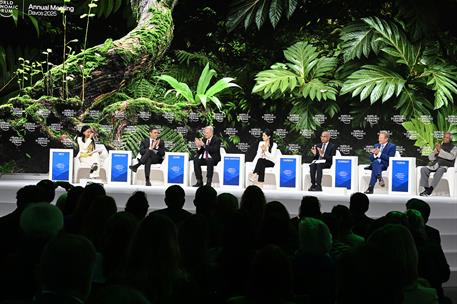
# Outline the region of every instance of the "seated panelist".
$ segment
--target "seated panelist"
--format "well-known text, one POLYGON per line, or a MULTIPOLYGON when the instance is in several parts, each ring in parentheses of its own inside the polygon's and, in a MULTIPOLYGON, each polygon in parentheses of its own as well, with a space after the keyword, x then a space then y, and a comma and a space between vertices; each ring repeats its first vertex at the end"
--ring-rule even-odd
POLYGON ((211 186, 214 168, 218 163, 221 159, 220 150, 221 145, 221 141, 218 137, 214 136, 214 129, 212 126, 208 126, 203 129, 204 139, 195 138, 195 144, 197 148, 197 152, 193 160, 194 166, 194 170, 197 182, 192 187, 199 187, 203 186, 203 180, 201 168, 202 164, 207 166, 207 181, 206 185, 211 186))
POLYGON ((330 168, 332 164, 333 157, 336 153, 337 148, 336 144, 330 142, 330 133, 327 131, 323 131, 320 137, 321 143, 315 145, 310 149, 314 156, 312 163, 309 165, 310 169, 311 186, 307 191, 322 191, 321 180, 322 182, 322 173, 324 168, 330 168))
POLYGON ((257 185, 257 186, 262 187, 264 182, 265 176, 265 169, 268 167, 274 167, 276 160, 277 148, 277 144, 273 142, 272 131, 266 128, 262 133, 262 139, 259 143, 256 155, 254 159, 255 163, 255 168, 252 173, 249 174, 249 180, 257 185))

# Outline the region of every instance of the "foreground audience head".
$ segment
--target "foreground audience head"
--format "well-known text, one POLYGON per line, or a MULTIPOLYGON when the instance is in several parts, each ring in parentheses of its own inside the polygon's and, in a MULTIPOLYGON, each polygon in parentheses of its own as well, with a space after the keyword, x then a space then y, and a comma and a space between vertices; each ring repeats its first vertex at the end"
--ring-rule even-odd
POLYGON ((215 189, 210 186, 206 185, 198 188, 196 192, 194 200, 194 204, 196 208, 196 214, 202 214, 208 216, 212 215, 214 213, 217 202, 217 193, 215 189))
POLYGON ((48 239, 57 235, 63 228, 63 224, 64 224, 62 212, 55 206, 48 203, 37 203, 32 205, 25 209, 20 218, 20 226, 26 236, 34 238, 48 239))
POLYGON ((102 243, 103 231, 107 222, 109 218, 117 212, 117 208, 115 200, 109 196, 99 196, 93 199, 93 203, 90 207, 83 220, 82 229, 82 233, 93 242, 97 249, 99 249, 102 243))
POLYGON ((345 234, 350 232, 352 228, 354 223, 353 220, 351 213, 347 207, 342 205, 337 205, 332 208, 332 212, 331 213, 335 216, 337 225, 337 229, 339 233, 345 234))
POLYGON ((260 215, 263 217, 264 212, 266 203, 266 199, 262 189, 254 185, 249 185, 245 190, 242 195, 240 205, 240 209, 246 211, 250 215, 260 215))
POLYGON ((406 202, 406 207, 409 211, 409 209, 413 209, 419 211, 421 214, 425 223, 427 223, 431 212, 431 209, 429 204, 422 200, 414 198, 411 199, 406 202))
POLYGON ((42 199, 41 190, 38 186, 32 185, 28 185, 19 189, 16 194, 17 206, 19 209, 23 209, 28 205, 32 203, 43 202, 44 200, 42 199))
POLYGON ((126 204, 125 211, 130 213, 140 220, 144 218, 146 216, 149 206, 147 198, 145 192, 141 191, 137 191, 133 193, 133 195, 129 197, 126 204))
POLYGON ((52 203, 55 197, 55 184, 50 180, 49 180, 45 179, 47 180, 42 180, 36 184, 41 189, 44 196, 45 202, 52 203))
POLYGON ((317 197, 313 196, 304 196, 301 201, 301 203, 299 209, 299 218, 302 219, 306 217, 320 218, 321 216, 320 203, 317 197))
POLYGON ((67 196, 63 213, 64 213, 64 217, 68 215, 73 214, 81 196, 84 191, 84 188, 80 186, 75 186, 77 187, 73 187, 67 192, 67 196))
POLYGON ((261 249, 255 256, 251 268, 249 283, 249 296, 253 301, 255 303, 280 303, 290 298, 292 294, 292 273, 290 261, 284 252, 278 247, 274 245, 269 245, 261 249))
POLYGON ((79 198, 79 200, 75 209, 75 215, 82 218, 88 211, 94 199, 99 196, 103 196, 106 195, 105 189, 104 189, 103 185, 96 183, 92 183, 94 184, 89 184, 85 187, 83 192, 82 193, 79 198))
POLYGON ((332 237, 328 228, 326 224, 320 220, 310 217, 306 217, 300 221, 299 226, 299 248, 301 252, 312 254, 319 255, 325 254, 329 252, 332 246, 332 237))
POLYGON ((168 208, 176 210, 177 209, 182 209, 185 203, 185 192, 183 188, 181 186, 177 185, 172 185, 167 188, 165 192, 165 197, 164 201, 168 208))
POLYGON ((42 290, 63 296, 75 297, 85 302, 91 290, 92 277, 94 270, 96 258, 96 254, 94 246, 85 238, 81 236, 66 234, 62 234, 50 240, 44 249, 41 258, 39 268, 39 276, 42 290))
POLYGON ((350 196, 350 206, 349 208, 352 214, 356 216, 362 215, 366 213, 368 211, 369 207, 369 199, 367 195, 358 191, 350 196))
POLYGON ((222 216, 227 216, 227 215, 232 213, 239 208, 239 205, 238 198, 232 194, 228 193, 223 193, 218 195, 217 200, 217 210, 219 215, 222 216))

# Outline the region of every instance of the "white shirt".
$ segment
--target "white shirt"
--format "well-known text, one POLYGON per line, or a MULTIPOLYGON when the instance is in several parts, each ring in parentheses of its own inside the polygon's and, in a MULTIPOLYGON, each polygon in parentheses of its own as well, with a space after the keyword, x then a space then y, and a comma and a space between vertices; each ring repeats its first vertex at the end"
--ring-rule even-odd
POLYGON ((256 160, 260 158, 264 158, 273 162, 277 161, 276 160, 277 148, 277 144, 275 143, 274 142, 271 149, 271 153, 267 148, 265 152, 262 151, 262 145, 266 144, 265 143, 264 141, 260 141, 258 146, 257 153, 254 162, 256 162, 256 160))

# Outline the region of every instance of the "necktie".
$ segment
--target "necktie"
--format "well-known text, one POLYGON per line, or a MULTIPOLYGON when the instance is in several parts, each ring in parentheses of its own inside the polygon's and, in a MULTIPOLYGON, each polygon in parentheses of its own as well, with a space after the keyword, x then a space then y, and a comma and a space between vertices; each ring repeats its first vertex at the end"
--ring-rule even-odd
POLYGON ((208 152, 206 148, 209 144, 210 142, 209 138, 206 143, 205 151, 205 155, 204 158, 207 159, 208 159, 208 152))

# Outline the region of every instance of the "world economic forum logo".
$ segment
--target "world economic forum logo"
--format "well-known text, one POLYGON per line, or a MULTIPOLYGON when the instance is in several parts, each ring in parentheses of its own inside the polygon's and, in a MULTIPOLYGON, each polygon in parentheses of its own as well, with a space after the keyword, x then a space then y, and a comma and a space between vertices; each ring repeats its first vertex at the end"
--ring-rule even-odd
POLYGON ((181 171, 181 167, 177 165, 173 166, 169 169, 174 173, 179 173, 181 171))
POLYGON ((288 177, 292 176, 293 174, 293 170, 287 169, 285 170, 283 170, 283 174, 288 177))
POLYGON ((125 166, 121 164, 118 164, 114 166, 114 169, 118 172, 123 172, 125 167, 125 166))

